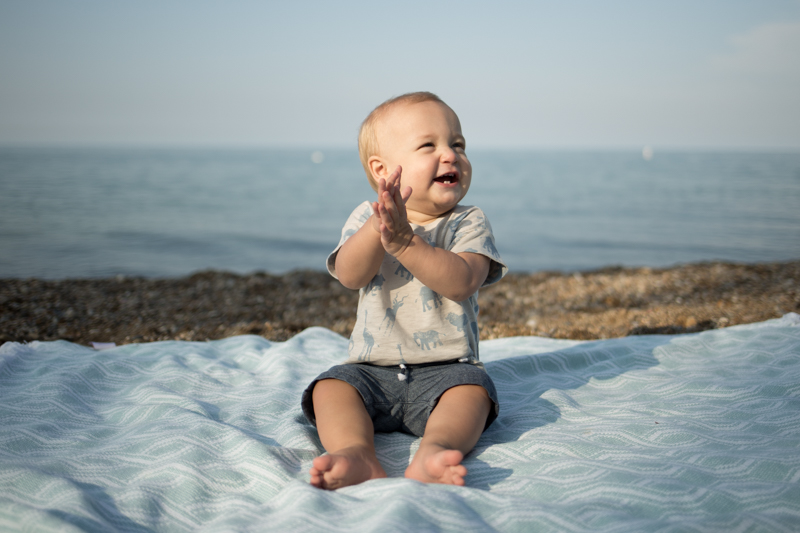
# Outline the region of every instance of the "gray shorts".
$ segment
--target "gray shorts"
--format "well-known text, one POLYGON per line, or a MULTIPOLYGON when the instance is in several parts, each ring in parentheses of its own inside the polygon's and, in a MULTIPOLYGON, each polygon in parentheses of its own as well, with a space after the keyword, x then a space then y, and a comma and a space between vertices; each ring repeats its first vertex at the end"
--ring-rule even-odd
POLYGON ((324 379, 337 379, 352 385, 361 395, 376 432, 392 432, 399 431, 422 437, 428 418, 443 394, 450 388, 461 385, 478 385, 485 388, 494 405, 490 411, 484 430, 495 420, 499 412, 499 406, 496 389, 489 375, 482 369, 472 364, 452 362, 407 365, 405 372, 398 366, 381 366, 366 364, 348 364, 338 365, 319 375, 304 392, 302 398, 302 409, 309 422, 316 425, 312 397, 313 390, 317 382, 324 379), (406 380, 398 380, 398 374, 406 374, 406 380))

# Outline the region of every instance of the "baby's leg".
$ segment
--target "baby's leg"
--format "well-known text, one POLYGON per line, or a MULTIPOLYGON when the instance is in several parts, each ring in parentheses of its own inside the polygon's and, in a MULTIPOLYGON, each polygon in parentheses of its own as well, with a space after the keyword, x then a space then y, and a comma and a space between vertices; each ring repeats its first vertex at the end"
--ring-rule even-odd
POLYGON ((465 454, 472 450, 483 432, 492 404, 487 392, 483 387, 476 385, 461 385, 449 389, 443 394, 428 420, 420 446, 411 463, 405 472, 405 477, 425 482, 464 485, 467 470, 461 463, 465 454))
POLYGON ((366 410, 361 396, 355 388, 343 381, 335 379, 325 379, 316 383, 312 395, 317 427, 322 444, 328 453, 315 459, 310 470, 311 484, 317 487, 331 490, 363 482, 370 479, 387 477, 376 456, 374 446, 374 434, 373 423, 366 410))

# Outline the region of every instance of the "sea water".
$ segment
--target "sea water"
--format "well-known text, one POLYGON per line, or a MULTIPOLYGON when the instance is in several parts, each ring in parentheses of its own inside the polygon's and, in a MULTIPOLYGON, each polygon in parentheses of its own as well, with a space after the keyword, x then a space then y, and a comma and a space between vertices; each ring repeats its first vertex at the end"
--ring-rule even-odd
MULTIPOLYGON (((358 203, 374 198, 354 150, 49 149, 39 148, 0 148, 0 277, 68 278, 123 275, 157 277, 180 276, 208 268, 244 273, 258 271, 281 273, 296 269, 324 269, 325 257, 338 242, 343 222, 358 203)), ((608 151, 473 151, 469 154, 474 168, 472 186, 464 203, 482 206, 493 226, 499 250, 512 271, 587 270, 613 265, 664 267, 678 263, 718 260, 741 262, 781 261, 800 258, 800 153, 668 152, 608 151)))

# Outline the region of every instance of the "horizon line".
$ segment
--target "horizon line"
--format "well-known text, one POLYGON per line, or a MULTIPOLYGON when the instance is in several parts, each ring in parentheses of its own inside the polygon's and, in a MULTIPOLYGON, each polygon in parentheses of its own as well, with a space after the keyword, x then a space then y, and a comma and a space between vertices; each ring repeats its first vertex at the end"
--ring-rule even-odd
MULTIPOLYGON (((254 151, 258 150, 317 151, 352 151, 357 154, 357 146, 334 143, 296 143, 282 144, 278 143, 168 142, 153 143, 139 142, 0 142, 0 149, 6 149, 125 150, 207 150, 254 151)), ((480 151, 515 152, 527 151, 538 152, 639 152, 647 149, 653 153, 688 152, 792 153, 800 153, 800 146, 782 145, 690 145, 645 143, 637 145, 630 144, 596 145, 537 144, 504 146, 497 144, 471 145, 467 151, 480 151)))

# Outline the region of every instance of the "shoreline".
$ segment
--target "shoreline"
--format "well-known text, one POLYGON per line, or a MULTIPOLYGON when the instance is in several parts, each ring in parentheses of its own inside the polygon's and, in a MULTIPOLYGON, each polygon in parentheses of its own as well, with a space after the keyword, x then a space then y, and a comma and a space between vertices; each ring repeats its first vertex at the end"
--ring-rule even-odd
MULTIPOLYGON (((207 341, 243 334, 257 334, 274 341, 284 341, 310 326, 323 326, 347 337, 354 326, 357 292, 345 288, 323 271, 297 271, 276 275, 259 272, 243 275, 220 271, 203 271, 185 277, 158 279, 131 277, 53 280, 27 279, 0 279, 0 343, 61 340, 87 345, 94 341, 121 344, 167 340, 207 341)), ((692 263, 663 268, 635 267, 609 267, 591 271, 511 273, 498 283, 480 291, 480 340, 522 335, 532 335, 585 340, 645 334, 687 333, 767 320, 791 312, 800 312, 800 260, 750 264, 719 262, 692 263)))

